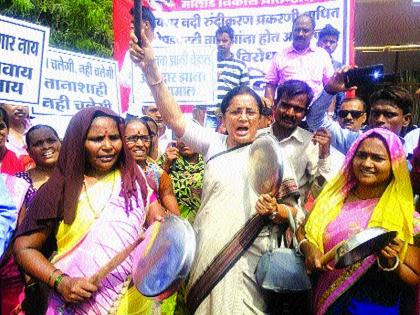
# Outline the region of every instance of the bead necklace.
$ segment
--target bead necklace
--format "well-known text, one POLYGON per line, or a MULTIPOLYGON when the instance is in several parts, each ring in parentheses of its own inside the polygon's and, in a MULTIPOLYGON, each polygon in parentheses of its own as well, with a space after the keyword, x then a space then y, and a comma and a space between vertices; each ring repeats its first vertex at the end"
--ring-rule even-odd
POLYGON ((113 194, 115 185, 115 172, 114 170, 113 178, 113 182, 111 192, 109 196, 99 211, 96 211, 92 204, 90 200, 85 181, 83 181, 83 184, 87 199, 88 204, 90 209, 94 215, 94 219, 98 219, 100 215, 107 205, 113 194))

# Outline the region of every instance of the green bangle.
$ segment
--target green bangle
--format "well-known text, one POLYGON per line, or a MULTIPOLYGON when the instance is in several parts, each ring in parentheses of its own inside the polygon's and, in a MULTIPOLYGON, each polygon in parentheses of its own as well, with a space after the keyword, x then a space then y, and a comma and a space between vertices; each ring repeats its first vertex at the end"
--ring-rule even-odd
POLYGON ((54 274, 58 271, 60 271, 60 269, 54 269, 51 273, 48 279, 48 285, 50 285, 52 279, 54 274))
POLYGON ((54 281, 54 290, 57 291, 59 285, 63 279, 64 277, 68 276, 68 275, 64 273, 60 273, 62 274, 58 275, 54 281))

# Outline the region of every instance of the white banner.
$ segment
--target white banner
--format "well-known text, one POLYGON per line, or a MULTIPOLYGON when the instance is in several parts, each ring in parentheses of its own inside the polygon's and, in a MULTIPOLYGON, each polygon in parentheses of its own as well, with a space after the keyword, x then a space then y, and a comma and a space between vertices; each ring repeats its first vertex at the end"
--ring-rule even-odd
POLYGON ((158 18, 156 31, 156 38, 171 46, 180 43, 187 44, 192 51, 196 45, 209 44, 216 46, 215 33, 219 26, 230 25, 236 34, 232 50, 236 58, 245 62, 249 69, 252 88, 261 93, 265 85, 264 76, 275 53, 288 45, 291 45, 292 37, 292 22, 298 15, 308 12, 312 15, 316 23, 314 39, 313 40, 315 45, 319 32, 326 24, 330 24, 340 31, 340 37, 337 48, 333 56, 335 60, 342 62, 349 62, 350 44, 352 40, 350 23, 353 0, 198 0, 175 1, 175 6, 168 11, 154 12, 158 18))
MULTIPOLYGON (((192 49, 184 45, 177 45, 177 46, 155 47, 156 60, 160 70, 171 93, 180 104, 186 104, 203 105, 214 104, 214 93, 211 87, 216 86, 217 78, 217 70, 216 47, 213 45, 200 45, 196 46, 192 49)), ((140 102, 146 104, 155 102, 151 93, 145 81, 144 75, 137 68, 133 75, 133 81, 134 103, 140 102)))
POLYGON ((72 116, 80 110, 87 107, 97 106, 101 106, 109 108, 119 114, 120 102, 119 88, 117 77, 117 65, 114 60, 101 58, 53 48, 49 48, 44 65, 43 78, 41 87, 42 95, 41 100, 37 106, 33 107, 33 114, 48 114, 62 116, 72 116))
POLYGON ((4 16, 0 16, 0 102, 32 106, 38 104, 40 99, 40 84, 42 77, 42 65, 45 57, 44 50, 48 47, 49 37, 49 29, 45 27, 10 18, 4 16))

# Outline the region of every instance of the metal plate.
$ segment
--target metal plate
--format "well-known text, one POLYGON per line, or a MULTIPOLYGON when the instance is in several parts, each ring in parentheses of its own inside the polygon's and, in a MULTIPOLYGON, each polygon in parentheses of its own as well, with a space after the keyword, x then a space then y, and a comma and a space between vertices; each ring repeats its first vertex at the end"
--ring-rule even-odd
POLYGON ((196 236, 192 227, 189 222, 181 218, 171 215, 165 217, 163 223, 156 222, 148 228, 145 234, 145 239, 136 250, 135 254, 133 276, 133 281, 139 292, 148 297, 154 297, 159 300, 164 298, 176 290, 179 283, 186 278, 191 268, 196 252, 196 236))
POLYGON ((337 248, 335 258, 335 268, 345 268, 379 251, 387 245, 390 241, 396 237, 397 232, 393 231, 389 231, 380 227, 372 227, 374 228, 369 228, 358 233, 353 236, 337 248))
POLYGON ((263 134, 253 142, 250 148, 250 157, 248 167, 249 182, 254 191, 258 194, 266 194, 271 193, 273 194, 277 192, 281 183, 283 176, 283 165, 281 151, 276 139, 272 136, 268 134, 263 134))

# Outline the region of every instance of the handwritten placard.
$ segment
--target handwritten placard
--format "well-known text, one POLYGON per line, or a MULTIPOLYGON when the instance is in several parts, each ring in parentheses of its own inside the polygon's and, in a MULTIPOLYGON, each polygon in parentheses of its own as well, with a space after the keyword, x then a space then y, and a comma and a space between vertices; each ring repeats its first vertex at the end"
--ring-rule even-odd
POLYGON ((49 48, 46 57, 44 65, 43 81, 41 86, 42 96, 38 105, 33 108, 33 114, 48 114, 64 116, 72 116, 80 110, 84 108, 95 106, 101 106, 109 108, 119 113, 120 98, 117 75, 117 65, 114 60, 106 59, 53 48, 49 48))
MULTIPOLYGON (((179 104, 188 104, 201 105, 214 104, 214 90, 217 80, 217 68, 216 47, 213 45, 195 45, 194 47, 182 45, 158 47, 155 48, 156 61, 163 75, 165 81, 171 93, 179 104)), ((146 104, 155 103, 152 95, 145 81, 144 76, 138 68, 134 67, 133 76, 133 103, 137 104, 141 103, 146 104)))
POLYGON ((10 18, 0 15, 0 102, 15 104, 24 104, 30 106, 38 104, 40 99, 40 86, 42 74, 42 67, 45 55, 44 52, 48 46, 49 34, 49 29, 45 27, 10 18))

